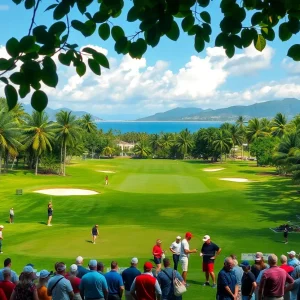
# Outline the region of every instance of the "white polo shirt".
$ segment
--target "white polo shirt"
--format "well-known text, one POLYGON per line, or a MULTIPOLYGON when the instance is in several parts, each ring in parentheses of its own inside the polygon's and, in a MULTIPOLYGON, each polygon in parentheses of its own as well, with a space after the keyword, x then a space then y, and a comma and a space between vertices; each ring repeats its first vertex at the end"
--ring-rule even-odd
POLYGON ((183 251, 185 250, 189 250, 189 244, 187 240, 185 239, 183 239, 181 243, 180 254, 180 258, 187 257, 188 259, 189 255, 190 254, 187 254, 183 251))
POLYGON ((175 250, 175 254, 180 255, 181 249, 181 242, 177 243, 176 242, 175 240, 171 245, 170 247, 174 252, 175 250))

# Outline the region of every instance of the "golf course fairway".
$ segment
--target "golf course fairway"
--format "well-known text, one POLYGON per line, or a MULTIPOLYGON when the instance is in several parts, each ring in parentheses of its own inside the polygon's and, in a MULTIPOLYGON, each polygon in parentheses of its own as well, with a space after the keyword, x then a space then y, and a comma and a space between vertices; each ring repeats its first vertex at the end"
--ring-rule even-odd
MULTIPOLYGON (((299 203, 298 186, 294 185, 291 178, 275 176, 275 168, 258 168, 255 162, 230 162, 210 164, 199 161, 120 159, 74 160, 67 168, 67 176, 43 175, 35 176, 32 172, 25 170, 14 170, 0 175, 0 224, 4 225, 3 236, 3 252, 0 256, 0 264, 7 257, 12 258, 12 269, 20 273, 24 265, 31 262, 37 270, 46 269, 53 270, 55 261, 64 261, 68 268, 78 255, 84 256, 86 266, 91 258, 104 262, 108 268, 111 260, 117 260, 120 267, 128 267, 132 257, 138 257, 140 270, 145 261, 152 259, 152 248, 158 238, 163 241, 162 245, 167 257, 172 257, 169 248, 177 235, 183 236, 187 230, 195 234, 190 243, 190 249, 196 248, 201 249, 203 236, 208 233, 214 242, 223 249, 216 261, 215 269, 216 273, 222 268, 224 257, 235 253, 240 261, 242 253, 254 253, 258 251, 280 255, 292 250, 299 252, 300 234, 290 233, 288 245, 283 244, 283 235, 269 230, 289 221, 296 223, 299 203), (97 192, 93 195, 52 196, 35 192, 46 189, 80 189, 97 192), (47 203, 52 200, 53 206, 53 227, 46 226, 47 216, 47 203), (95 245, 91 243, 91 229, 95 224, 99 225, 99 236, 95 245), (15 224, 8 224, 9 210, 12 206, 15 212, 15 224), (222 178, 244 179, 240 182, 221 180, 222 178), (23 189, 23 195, 16 195, 16 189, 23 189), (105 185, 105 175, 109 176, 109 185, 105 185), (209 168, 218 169, 210 172, 209 168)), ((202 286, 205 280, 202 270, 202 262, 198 253, 190 255, 188 278, 189 288, 183 298, 189 300, 214 299, 216 290, 209 287, 202 286)))

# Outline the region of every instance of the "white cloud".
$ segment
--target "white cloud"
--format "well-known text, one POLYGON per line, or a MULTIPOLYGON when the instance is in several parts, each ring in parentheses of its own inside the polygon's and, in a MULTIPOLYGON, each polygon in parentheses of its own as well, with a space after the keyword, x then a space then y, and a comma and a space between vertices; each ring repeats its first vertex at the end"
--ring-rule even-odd
MULTIPOLYGON (((49 105, 54 108, 68 107, 75 110, 86 110, 100 116, 107 114, 119 114, 138 113, 146 115, 180 106, 189 106, 207 108, 216 108, 234 105, 247 105, 257 102, 288 97, 300 97, 300 88, 299 79, 295 77, 288 77, 284 80, 275 82, 259 83, 239 91, 233 91, 226 89, 226 83, 230 77, 243 77, 252 76, 261 71, 271 68, 272 59, 275 53, 273 49, 268 47, 262 52, 256 51, 252 46, 235 55, 233 59, 228 59, 222 48, 207 48, 206 53, 199 56, 192 56, 186 64, 177 71, 171 70, 172 63, 158 60, 154 65, 149 66, 145 57, 140 60, 133 59, 128 55, 124 56, 119 60, 109 57, 111 70, 102 69, 102 76, 95 76, 87 67, 87 72, 83 77, 79 77, 72 66, 66 67, 59 64, 58 71, 60 82, 56 89, 44 87, 49 96, 49 105)), ((110 55, 106 49, 91 45, 86 45, 106 55, 110 55)), ((283 61, 282 66, 287 69, 296 67, 289 61, 283 61)), ((0 47, 0 58, 6 55, 4 47, 0 47)), ((86 63, 89 55, 83 55, 83 59, 86 63)), ((57 55, 54 60, 58 62, 57 55)), ((0 95, 4 92, 0 90, 0 95)))

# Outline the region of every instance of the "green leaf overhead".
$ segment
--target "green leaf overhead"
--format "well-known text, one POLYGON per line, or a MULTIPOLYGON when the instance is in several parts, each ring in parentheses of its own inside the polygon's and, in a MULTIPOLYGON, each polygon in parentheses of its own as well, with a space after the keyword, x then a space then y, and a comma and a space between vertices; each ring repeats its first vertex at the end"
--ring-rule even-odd
POLYGON ((38 90, 32 94, 31 100, 31 104, 34 109, 39 112, 42 112, 47 106, 48 102, 48 98, 46 94, 42 91, 38 90))
POLYGON ((211 23, 211 19, 210 14, 206 11, 204 11, 200 13, 200 17, 201 17, 203 21, 210 24, 211 23))
POLYGON ((254 45, 257 50, 259 51, 263 51, 263 49, 264 49, 266 45, 266 41, 264 37, 260 34, 259 33, 257 37, 256 37, 254 45))
POLYGON ((98 31, 99 36, 104 40, 107 40, 109 38, 110 34, 110 25, 108 23, 104 23, 100 25, 98 31))
POLYGON ((288 51, 287 56, 288 56, 294 60, 295 61, 300 61, 300 44, 296 44, 292 46, 291 46, 288 51))
POLYGON ((101 69, 99 63, 94 59, 89 58, 88 60, 88 64, 93 73, 95 73, 97 75, 101 75, 101 69))
POLYGON ((11 85, 7 84, 4 89, 5 95, 7 102, 7 103, 9 110, 13 109, 16 105, 18 101, 18 95, 16 89, 11 85))
POLYGON ((178 26, 176 22, 174 21, 173 20, 172 25, 170 31, 166 33, 166 36, 170 39, 174 41, 177 41, 179 37, 180 33, 180 31, 178 26))
POLYGON ((102 66, 106 68, 109 68, 109 62, 105 55, 101 53, 97 52, 93 53, 93 58, 102 66))

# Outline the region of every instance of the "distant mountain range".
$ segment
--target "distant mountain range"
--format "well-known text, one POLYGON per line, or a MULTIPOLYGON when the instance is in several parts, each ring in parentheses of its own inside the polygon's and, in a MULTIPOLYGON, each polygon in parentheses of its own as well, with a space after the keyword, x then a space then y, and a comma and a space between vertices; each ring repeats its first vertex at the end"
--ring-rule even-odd
MULTIPOLYGON (((62 110, 70 112, 71 110, 67 108, 53 109, 52 109, 48 107, 45 110, 45 111, 48 115, 50 120, 53 121, 55 121, 56 117, 55 117, 58 112, 62 110)), ((84 115, 90 113, 83 111, 73 111, 72 109, 72 114, 76 116, 77 118, 81 118, 84 115)), ((31 114, 33 110, 33 109, 30 104, 23 104, 24 109, 26 113, 31 114)), ((97 122, 102 121, 102 119, 96 116, 91 115, 93 116, 92 117, 93 121, 97 122)))
POLYGON ((255 117, 260 118, 273 118, 276 114, 280 112, 286 115, 289 120, 300 113, 300 100, 293 98, 288 98, 281 100, 276 100, 259 103, 247 106, 232 106, 227 108, 217 109, 213 110, 213 109, 204 110, 200 108, 177 108, 164 112, 155 114, 151 116, 139 119, 136 121, 219 121, 226 122, 235 121, 239 116, 243 116, 247 120, 255 117))

